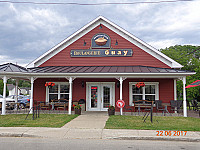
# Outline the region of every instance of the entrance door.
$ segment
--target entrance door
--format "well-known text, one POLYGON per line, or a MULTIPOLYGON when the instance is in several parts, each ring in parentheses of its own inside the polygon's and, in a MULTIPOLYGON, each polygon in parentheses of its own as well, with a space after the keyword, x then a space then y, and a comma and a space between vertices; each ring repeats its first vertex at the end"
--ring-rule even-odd
POLYGON ((90 111, 107 111, 108 106, 113 104, 114 102, 114 83, 88 83, 87 90, 88 95, 87 98, 87 110, 90 111))

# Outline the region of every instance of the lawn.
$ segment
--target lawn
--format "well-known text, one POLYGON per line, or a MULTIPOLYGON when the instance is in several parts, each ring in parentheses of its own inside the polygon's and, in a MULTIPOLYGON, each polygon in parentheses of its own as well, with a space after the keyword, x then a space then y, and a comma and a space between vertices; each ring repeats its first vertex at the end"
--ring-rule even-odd
POLYGON ((10 114, 6 115, 0 115, 0 127, 54 127, 58 128, 63 126, 64 125, 68 122, 77 117, 79 115, 75 115, 59 114, 40 114, 40 117, 34 120, 32 120, 32 115, 28 115, 30 116, 25 121, 26 115, 24 114, 10 114))
POLYGON ((149 116, 144 124, 143 121, 142 116, 120 116, 116 115, 114 116, 110 116, 107 122, 105 128, 108 129, 132 129, 151 130, 169 130, 188 131, 200 131, 200 119, 196 118, 186 117, 188 118, 182 117, 172 117, 160 116, 162 117, 154 116, 153 119, 153 123, 150 122, 150 118, 149 116))

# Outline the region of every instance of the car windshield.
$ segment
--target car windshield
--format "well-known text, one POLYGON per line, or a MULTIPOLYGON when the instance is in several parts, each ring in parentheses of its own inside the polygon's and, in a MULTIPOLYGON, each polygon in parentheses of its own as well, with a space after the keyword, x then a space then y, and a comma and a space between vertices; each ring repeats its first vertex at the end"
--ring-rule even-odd
POLYGON ((0 98, 3 98, 2 94, 1 96, 0 94, 0 98))
POLYGON ((12 94, 11 96, 7 96, 7 98, 13 98, 12 94))

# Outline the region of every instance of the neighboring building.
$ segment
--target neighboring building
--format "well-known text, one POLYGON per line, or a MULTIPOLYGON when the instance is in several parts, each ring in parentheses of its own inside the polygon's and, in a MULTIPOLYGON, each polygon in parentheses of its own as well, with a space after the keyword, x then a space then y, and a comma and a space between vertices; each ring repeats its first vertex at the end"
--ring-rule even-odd
MULTIPOLYGON (((19 94, 25 95, 29 95, 30 88, 28 87, 21 87, 19 88, 18 86, 18 94, 21 95, 19 94)), ((11 95, 15 95, 16 91, 16 86, 12 84, 7 84, 7 88, 9 92, 9 97, 11 95)))
MULTIPOLYGON (((16 91, 16 89, 14 85, 12 84, 7 84, 7 88, 9 92, 9 97, 11 95, 15 95, 16 91)), ((18 94, 20 92, 18 88, 18 94)))
MULTIPOLYGON (((27 67, 33 67, 28 69, 20 67, 20 77, 27 77, 32 80, 33 90, 33 97, 34 101, 44 101, 49 102, 53 99, 69 99, 70 104, 81 99, 86 99, 86 111, 106 111, 108 105, 114 105, 118 99, 123 99, 127 105, 132 106, 133 104, 133 100, 143 99, 150 100, 161 100, 167 104, 171 100, 176 99, 176 80, 181 79, 185 83, 185 77, 196 73, 180 70, 183 66, 173 60, 149 45, 112 22, 101 16, 100 16, 45 53, 38 58, 27 67), (45 82, 54 82, 55 86, 52 88, 45 87, 45 82), (135 84, 139 82, 145 82, 145 87, 136 88, 135 84)), ((0 74, 3 78, 3 74, 0 66, 0 74)), ((16 77, 17 76, 14 72, 12 76, 16 77)), ((16 65, 10 64, 11 66, 16 67, 16 65)))

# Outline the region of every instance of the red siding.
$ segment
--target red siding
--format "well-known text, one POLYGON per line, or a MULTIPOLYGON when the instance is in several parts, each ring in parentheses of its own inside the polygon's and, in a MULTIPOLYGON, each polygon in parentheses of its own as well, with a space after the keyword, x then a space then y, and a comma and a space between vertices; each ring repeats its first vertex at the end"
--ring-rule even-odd
POLYGON ((165 68, 169 68, 169 66, 168 66, 149 54, 144 51, 128 41, 109 29, 104 26, 102 27, 104 28, 100 29, 97 27, 76 41, 69 46, 64 49, 56 55, 41 65, 39 66, 92 66, 138 66, 136 65, 145 66, 160 67, 165 68), (131 57, 97 57, 87 58, 89 57, 83 58, 72 58, 70 57, 70 53, 71 49, 89 49, 91 46, 91 40, 94 35, 101 32, 109 35, 111 39, 111 47, 115 49, 133 48, 133 56, 131 57), (83 46, 83 43, 84 39, 87 43, 87 46, 83 46), (118 45, 115 45, 116 40, 118 41, 118 45))
MULTIPOLYGON (((174 92, 173 79, 143 79, 144 82, 159 82, 159 99, 163 101, 165 103, 169 103, 171 99, 172 101, 174 98, 174 92)), ((78 78, 73 81, 73 101, 77 101, 80 99, 85 99, 86 101, 86 82, 113 82, 117 83, 119 81, 115 79, 84 79, 78 78), (82 87, 82 81, 84 81, 84 87, 82 87)), ((37 101, 45 101, 46 97, 46 93, 45 82, 49 81, 56 82, 69 82, 65 79, 37 79, 34 83, 34 100, 37 101)), ((123 81, 123 99, 127 105, 128 103, 129 105, 129 82, 138 82, 142 80, 140 79, 128 79, 123 81)), ((117 101, 118 100, 120 96, 119 94, 120 90, 117 86, 117 84, 115 84, 115 101, 117 101)), ((119 111, 118 107, 117 109, 116 107, 116 111, 119 111)))

